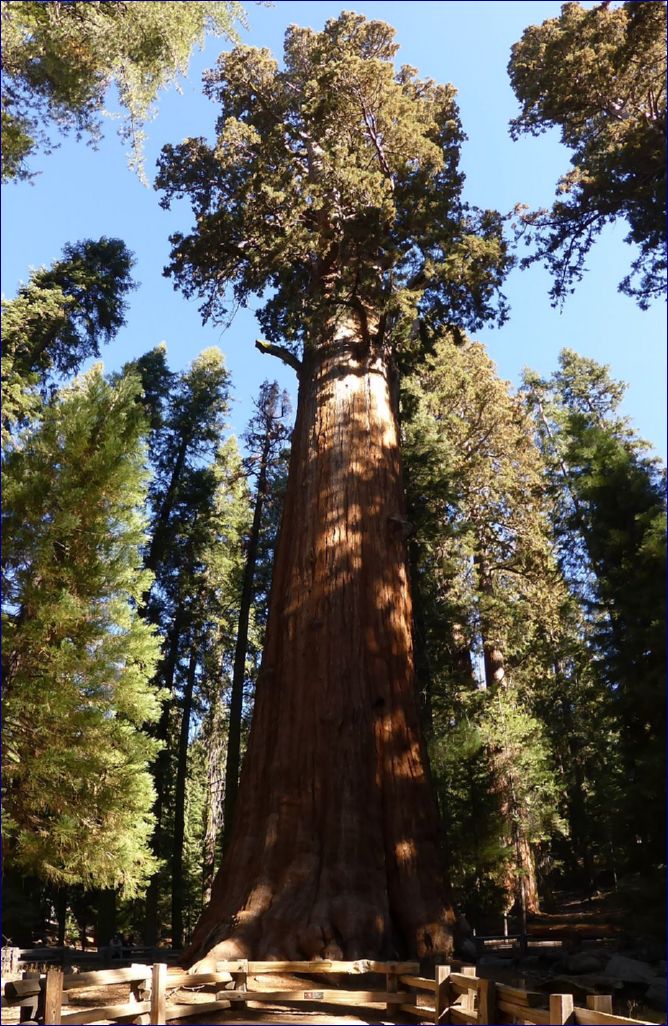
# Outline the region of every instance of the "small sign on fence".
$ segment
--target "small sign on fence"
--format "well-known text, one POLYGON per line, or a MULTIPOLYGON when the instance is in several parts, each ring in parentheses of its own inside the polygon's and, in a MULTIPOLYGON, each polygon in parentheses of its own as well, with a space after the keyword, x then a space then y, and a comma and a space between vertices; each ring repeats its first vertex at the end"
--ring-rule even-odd
POLYGON ((304 1000, 311 1000, 315 1001, 324 999, 324 991, 304 991, 304 1000))

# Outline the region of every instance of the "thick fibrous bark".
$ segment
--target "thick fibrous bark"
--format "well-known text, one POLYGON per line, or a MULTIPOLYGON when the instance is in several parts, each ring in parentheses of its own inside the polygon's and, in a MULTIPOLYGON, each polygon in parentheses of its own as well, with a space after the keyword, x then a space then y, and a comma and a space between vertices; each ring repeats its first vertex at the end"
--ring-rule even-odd
POLYGON ((230 846, 184 963, 239 957, 298 959, 419 956, 450 952, 452 915, 440 866, 436 809, 431 794, 420 733, 411 636, 411 606, 406 567, 403 497, 396 420, 391 403, 388 365, 384 357, 343 331, 336 341, 305 357, 282 528, 277 550, 266 644, 230 846))

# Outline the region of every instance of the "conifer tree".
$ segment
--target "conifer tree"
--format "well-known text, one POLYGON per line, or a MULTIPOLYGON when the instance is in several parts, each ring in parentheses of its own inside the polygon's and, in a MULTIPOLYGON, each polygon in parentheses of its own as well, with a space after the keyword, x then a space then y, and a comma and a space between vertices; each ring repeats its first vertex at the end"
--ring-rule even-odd
POLYGON ((165 642, 156 680, 165 689, 166 697, 156 732, 164 746, 154 766, 156 789, 154 851, 164 859, 162 869, 151 881, 146 900, 144 935, 147 943, 154 943, 160 930, 170 921, 173 944, 182 945, 187 896, 201 888, 201 866, 197 870, 198 883, 193 883, 185 859, 189 755, 193 741, 214 718, 212 706, 224 700, 238 608, 242 554, 241 537, 247 526, 248 504, 243 470, 235 440, 224 441, 230 378, 218 349, 205 350, 186 371, 176 375, 168 369, 165 346, 158 347, 134 363, 144 385, 143 401, 152 427, 149 449, 155 474, 150 496, 152 536, 146 550, 146 563, 157 575, 152 590, 145 595, 144 616, 161 627, 165 642), (171 910, 165 896, 171 893, 171 910))
POLYGON ((289 433, 285 422, 291 411, 287 392, 281 392, 277 383, 265 381, 255 402, 255 413, 243 437, 248 449, 246 467, 256 479, 253 518, 246 547, 231 689, 226 762, 224 819, 225 837, 230 837, 238 786, 241 744, 242 714, 248 645, 249 624, 255 589, 255 578, 263 530, 266 526, 265 508, 270 498, 270 493, 289 433))
POLYGON ((625 387, 611 378, 608 368, 566 349, 560 355, 559 370, 546 380, 527 372, 524 386, 548 468, 555 499, 555 531, 565 576, 587 610, 590 629, 590 649, 602 675, 605 694, 618 725, 625 772, 625 836, 637 839, 645 862, 661 862, 664 836, 657 828, 650 798, 661 800, 664 791, 665 661, 665 596, 662 584, 665 572, 665 473, 618 410, 625 387))
MULTIPOLYGON (((546 652, 560 639, 561 609, 567 598, 551 549, 541 460, 522 401, 500 380, 482 345, 444 335, 435 342, 432 352, 403 384, 404 456, 407 468, 409 515, 413 525, 413 568, 426 658, 434 751, 444 784, 463 791, 450 772, 453 753, 444 754, 453 723, 457 741, 479 784, 484 781, 489 794, 468 797, 461 807, 466 822, 456 825, 460 834, 472 829, 471 819, 486 805, 487 835, 475 827, 475 849, 482 862, 466 869, 474 878, 477 903, 486 888, 493 899, 495 885, 506 889, 509 906, 516 900, 525 914, 539 908, 533 848, 558 822, 558 792, 547 785, 551 755, 539 723, 531 716, 536 684, 547 673, 546 652), (526 748, 522 772, 517 777, 512 759, 526 748)), ((458 862, 460 871, 471 855, 458 862)))
MULTIPOLYGON (((214 487, 205 505, 199 505, 197 529, 193 536, 193 558, 188 572, 182 576, 179 584, 190 597, 187 606, 188 668, 183 677, 180 706, 180 733, 174 797, 174 834, 170 841, 172 856, 172 942, 179 948, 183 942, 183 905, 187 884, 183 871, 183 850, 187 813, 184 802, 188 785, 187 770, 193 745, 192 734, 201 741, 203 734, 202 720, 207 717, 211 726, 219 718, 216 707, 222 704, 231 688, 230 682, 236 644, 235 630, 243 600, 242 578, 244 561, 243 540, 248 530, 250 516, 248 491, 236 440, 232 437, 220 446, 210 472, 214 487)), ((197 869, 198 886, 189 888, 201 895, 202 851, 205 841, 201 828, 199 835, 200 848, 197 869)), ((197 912, 202 908, 198 901, 197 912)))
POLYGON ((393 387, 395 354, 415 343, 412 330, 418 310, 431 322, 474 326, 505 312, 498 291, 509 263, 499 215, 463 204, 458 157, 462 136, 452 88, 418 80, 413 68, 393 68, 396 46, 389 26, 346 12, 317 32, 291 27, 286 35, 284 71, 267 52, 241 46, 221 58, 205 89, 221 106, 215 147, 197 138, 163 150, 157 184, 165 192, 164 203, 187 194, 194 208, 196 228, 174 236, 170 271, 185 294, 201 296, 206 317, 224 317, 230 289, 239 303, 272 288, 271 297, 257 313, 266 338, 258 347, 295 368, 301 383, 281 534, 277 550, 265 648, 230 846, 186 960, 231 956, 352 957, 402 951, 425 956, 450 950, 452 915, 440 863, 436 812, 429 784, 414 689, 410 596, 406 568, 402 486, 393 387))
POLYGON ((140 555, 146 529, 145 421, 138 402, 139 381, 129 376, 109 386, 98 366, 61 391, 43 412, 40 427, 21 438, 21 445, 9 453, 4 464, 3 720, 4 830, 7 860, 24 871, 60 884, 80 883, 86 887, 118 887, 130 894, 144 883, 156 864, 149 851, 153 794, 148 766, 157 748, 141 728, 159 715, 158 695, 150 684, 159 650, 155 631, 138 616, 137 605, 149 583, 140 555))

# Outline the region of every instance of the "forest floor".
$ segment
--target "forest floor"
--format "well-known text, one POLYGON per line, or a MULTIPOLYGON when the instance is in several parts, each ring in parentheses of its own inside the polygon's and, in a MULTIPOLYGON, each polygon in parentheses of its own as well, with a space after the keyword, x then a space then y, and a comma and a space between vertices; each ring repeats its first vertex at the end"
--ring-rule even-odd
POLYGON ((665 938, 665 881, 644 879, 639 876, 630 876, 621 881, 618 889, 608 889, 596 891, 590 896, 575 892, 562 892, 555 895, 554 907, 548 912, 542 912, 531 920, 529 931, 553 936, 559 938, 598 936, 615 937, 624 936, 630 940, 650 936, 665 938))
POLYGON ((665 1006, 660 1010, 661 997, 656 993, 666 988, 660 984, 666 973, 665 884, 663 879, 634 875, 621 880, 617 889, 599 890, 590 895, 574 892, 555 893, 550 911, 544 911, 530 918, 528 925, 529 953, 520 959, 515 953, 489 947, 478 960, 478 975, 529 990, 574 993, 577 1004, 584 1004, 587 994, 612 993, 614 1013, 664 1024, 666 1020, 665 1006), (611 958, 618 955, 655 976, 656 988, 653 998, 647 999, 647 983, 610 974, 611 958), (532 935, 545 941, 561 942, 553 947, 531 942, 532 935))
MULTIPOLYGON (((647 879, 629 878, 616 890, 597 892, 590 896, 564 892, 556 894, 551 910, 532 917, 528 933, 562 942, 559 947, 534 948, 527 958, 520 959, 500 950, 485 951, 478 963, 478 975, 531 990, 574 992, 584 1005, 584 994, 606 991, 604 971, 608 958, 617 953, 652 964, 658 974, 665 973, 665 937, 664 902, 647 879), (600 971, 577 975, 571 968, 571 961, 587 953, 600 959, 600 971)), ((396 1023, 406 1020, 392 1017, 382 1006, 367 1004, 356 1006, 355 1011, 345 1006, 304 1004, 294 1007, 253 1003, 248 1001, 248 1010, 238 1014, 229 1011, 188 1018, 189 1022, 216 1024, 309 1024, 313 1026, 396 1023)), ((615 1012, 659 1023, 666 1023, 665 1015, 644 1003, 642 990, 620 984, 614 993, 615 1012)), ((126 1002, 128 985, 111 986, 73 993, 71 1010, 126 1002)), ((322 987, 322 977, 307 982, 302 976, 256 976, 249 982, 253 990, 297 990, 312 986, 322 987)), ((174 1003, 195 1003, 212 1001, 212 994, 182 990, 171 996, 174 1003)), ((342 977, 327 979, 328 988, 353 989, 363 982, 342 977)), ((19 1021, 18 1007, 3 1010, 3 1022, 10 1026, 19 1021)))

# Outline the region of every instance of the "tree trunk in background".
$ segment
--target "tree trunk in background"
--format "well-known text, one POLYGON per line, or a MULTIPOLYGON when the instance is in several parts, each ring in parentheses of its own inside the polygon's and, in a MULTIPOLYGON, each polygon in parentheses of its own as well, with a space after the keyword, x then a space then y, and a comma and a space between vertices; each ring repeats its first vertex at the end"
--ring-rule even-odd
MULTIPOLYGON (((155 823, 151 846, 153 853, 157 855, 161 854, 163 808, 170 757, 167 743, 169 735, 169 725, 174 699, 170 697, 163 705, 160 719, 156 731, 156 737, 164 744, 155 761, 153 771, 156 798, 153 809, 155 823)), ((174 676, 178 657, 180 638, 184 613, 183 605, 179 605, 176 611, 169 637, 169 644, 164 663, 164 672, 161 683, 172 694, 174 683, 174 676)), ((156 946, 158 929, 158 912, 160 877, 159 873, 153 876, 147 889, 145 903, 144 944, 151 946, 156 946)))
POLYGON ((514 852, 514 862, 508 868, 503 884, 506 894, 506 914, 516 905, 519 910, 522 922, 522 932, 525 932, 526 916, 535 914, 540 910, 535 857, 522 818, 522 810, 518 805, 512 780, 500 779, 499 784, 502 813, 505 819, 510 822, 510 830, 505 842, 514 852))
MULTIPOLYGON (((578 874, 584 876, 583 882, 586 887, 593 889, 594 868, 590 837, 590 831, 585 802, 585 779, 581 759, 581 752, 575 736, 575 727, 573 713, 568 697, 564 695, 559 704, 562 714, 569 762, 573 775, 569 782, 568 793, 568 817, 571 841, 571 848, 578 874), (580 861, 583 868, 580 872, 580 861)), ((555 667, 556 680, 561 681, 559 668, 555 667)))
POLYGON ((471 652, 471 639, 467 628, 461 623, 453 622, 450 627, 454 667, 461 681, 467 685, 473 691, 476 686, 476 680, 471 652))
MULTIPOLYGON (((487 622, 483 611, 481 617, 482 621, 481 625, 483 645, 485 680, 486 687, 490 690, 502 684, 505 678, 505 662, 504 653, 500 643, 495 637, 495 633, 491 625, 487 622)), ((473 561, 477 572, 479 588, 481 595, 492 600, 494 596, 494 583, 484 556, 484 545, 478 536, 479 551, 474 555, 473 561)))
POLYGON ((232 831, 238 787, 244 686, 250 612, 253 596, 253 585, 257 560, 260 529, 267 488, 268 461, 271 447, 271 438, 267 436, 261 455, 253 519, 249 538, 244 570, 233 671, 230 704, 225 780, 223 835, 223 853, 227 849, 232 831))
MULTIPOLYGON (((504 885, 507 897, 507 912, 517 903, 523 923, 522 932, 526 930, 526 915, 539 912, 539 900, 535 859, 515 794, 512 778, 502 771, 498 775, 498 790, 500 795, 502 814, 512 824, 511 837, 506 839, 514 854, 514 864, 506 875, 504 885)), ((483 636, 484 663, 486 687, 490 690, 507 687, 504 654, 499 644, 483 636)), ((482 560, 476 557, 479 575, 481 593, 491 596, 493 584, 482 560)))
POLYGON ((96 926, 96 945, 101 946, 108 946, 116 931, 116 891, 112 889, 102 889, 98 891, 96 926))
POLYGON ((169 484, 165 494, 158 514, 154 522, 149 550, 145 562, 146 568, 155 572, 169 542, 167 534, 167 527, 170 515, 173 508, 178 488, 184 468, 190 442, 190 437, 186 434, 181 441, 173 466, 169 484))
POLYGON ((212 720, 208 737, 207 752, 207 793, 205 831, 203 843, 202 868, 202 905, 206 906, 210 901, 214 876, 218 836, 221 830, 224 798, 224 777, 223 768, 225 745, 221 706, 220 701, 213 700, 212 705, 212 720))
POLYGON ((57 946, 62 947, 65 945, 66 928, 66 922, 68 903, 68 892, 66 887, 62 887, 57 890, 56 903, 57 933, 57 946))
POLYGON ((191 650, 187 677, 183 697, 183 707, 177 759, 177 771, 175 787, 174 830, 172 857, 172 947, 179 950, 183 945, 183 908, 184 904, 183 851, 185 828, 185 799, 190 725, 192 702, 198 655, 196 646, 193 642, 191 650))
POLYGON ((263 663, 257 684, 254 717, 242 774, 232 838, 209 905, 198 924, 183 964, 237 957, 299 959, 448 955, 453 917, 441 869, 436 809, 426 773, 426 756, 420 732, 411 635, 411 604, 406 566, 404 502, 395 412, 390 401, 389 369, 384 357, 343 330, 337 340, 307 354, 303 368, 283 520, 277 549, 263 663))
POLYGON ((516 888, 519 903, 524 906, 526 914, 533 915, 539 911, 539 898, 534 854, 531 845, 524 832, 520 828, 517 833, 516 844, 517 859, 519 873, 516 888))

